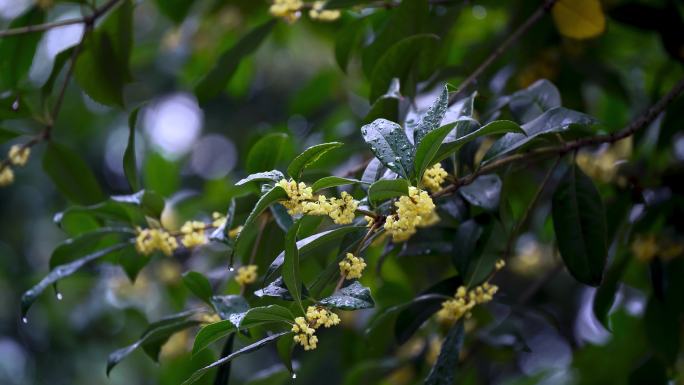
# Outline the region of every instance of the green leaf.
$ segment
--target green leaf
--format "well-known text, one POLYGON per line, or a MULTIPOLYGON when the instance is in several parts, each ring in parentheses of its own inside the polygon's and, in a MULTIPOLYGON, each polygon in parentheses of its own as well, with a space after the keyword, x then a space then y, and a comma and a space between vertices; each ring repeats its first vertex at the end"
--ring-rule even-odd
MULTIPOLYGON (((43 34, 42 32, 33 32, 35 33, 22 34, 0 38, 0 74, 0 91, 8 89, 16 89, 26 78, 29 72, 39 42, 43 34)), ((45 21, 45 12, 39 7, 34 7, 30 11, 14 20, 9 25, 9 29, 41 24, 45 21)))
POLYGON ((391 320, 391 316, 395 315, 400 312, 410 307, 418 307, 422 304, 438 304, 441 308, 441 303, 450 298, 452 298, 444 294, 433 293, 431 294, 425 294, 417 296, 410 301, 393 306, 390 307, 381 311, 378 316, 373 319, 365 330, 365 334, 368 338, 378 331, 387 327, 387 321, 391 320))
MULTIPOLYGON (((293 301, 294 298, 285 285, 282 277, 279 277, 265 287, 254 292, 254 295, 258 297, 268 297, 281 299, 287 301, 293 301)), ((306 287, 302 283, 301 288, 301 292, 303 297, 307 297, 309 295, 306 287)))
MULTIPOLYGON (((421 117, 420 121, 414 131, 414 142, 417 148, 420 148, 420 145, 424 137, 431 132, 439 127, 446 112, 448 107, 449 98, 448 93, 448 89, 446 85, 444 85, 440 94, 438 97, 428 109, 421 117)), ((441 140, 439 142, 441 145, 441 140)))
POLYGON ((385 166, 403 177, 408 179, 413 168, 414 158, 414 147, 409 141, 404 130, 399 124, 383 119, 377 119, 371 123, 361 127, 361 131, 365 142, 370 145, 370 149, 375 155, 385 166))
POLYGON ((319 301, 322 304, 334 308, 344 310, 355 310, 373 308, 375 303, 371 295, 370 289, 361 285, 358 281, 354 281, 349 285, 334 293, 330 296, 319 301))
POLYGON ((211 285, 208 279, 202 274, 198 272, 193 271, 189 271, 182 275, 182 279, 184 284, 193 294, 206 303, 210 305, 212 304, 211 299, 213 292, 211 285))
POLYGON ((420 293, 418 297, 437 294, 441 295, 441 297, 435 296, 432 300, 412 301, 410 305, 403 309, 397 316, 394 329, 395 333, 395 338, 399 344, 403 344, 409 340, 426 320, 427 320, 436 312, 441 308, 441 304, 449 297, 453 297, 458 287, 462 285, 463 281, 461 277, 454 276, 441 281, 420 293))
POLYGON ((105 21, 95 30, 91 32, 85 37, 82 50, 75 65, 74 76, 78 84, 93 100, 106 105, 123 107, 124 103, 123 96, 123 87, 130 79, 129 61, 133 42, 133 24, 132 20, 134 7, 132 1, 128 0, 122 3, 108 15, 105 21))
MULTIPOLYGON (((644 326, 649 344, 657 354, 663 358, 671 365, 675 363, 680 349, 680 340, 678 337, 681 332, 681 326, 679 314, 663 300, 653 296, 649 300, 644 315, 644 326)), ((681 292, 676 295, 681 295, 681 292)))
POLYGON ((282 155, 284 146, 288 139, 287 135, 283 133, 272 133, 264 136, 255 143, 251 148, 248 153, 245 167, 247 172, 253 173, 265 170, 274 169, 277 165, 282 155))
POLYGON ((369 3, 373 0, 328 0, 325 4, 325 9, 337 9, 348 8, 364 4, 369 3))
MULTIPOLYGON (((467 278, 471 261, 476 260, 478 256, 478 243, 482 244, 481 238, 486 230, 473 219, 470 219, 461 223, 458 228, 454 237, 454 246, 452 254, 452 261, 460 276, 467 278)), ((483 240, 484 241, 489 238, 486 235, 483 240)))
POLYGON ((383 55, 375 66, 372 73, 371 80, 371 88, 369 100, 372 102, 376 101, 388 88, 393 78, 397 78, 401 81, 405 80, 417 60, 421 55, 424 50, 432 49, 439 38, 437 35, 429 34, 420 34, 406 38, 391 46, 383 55))
POLYGON ((368 197, 370 202, 374 205, 391 198, 403 196, 408 196, 409 182, 405 179, 397 179, 393 180, 381 179, 371 185, 368 190, 368 197))
POLYGON ((312 184, 312 191, 315 193, 321 190, 329 188, 334 187, 352 184, 363 183, 362 181, 354 179, 340 177, 334 176, 327 176, 329 177, 324 177, 318 180, 312 184))
POLYGON ((186 17, 190 9, 194 3, 193 1, 181 0, 154 0, 161 13, 170 19, 176 24, 181 24, 186 17))
POLYGON ((49 98, 52 93, 55 84, 62 70, 67 62, 72 58, 74 48, 70 48, 61 52, 55 57, 52 68, 50 74, 48 78, 42 86, 41 91, 42 96, 44 101, 49 98))
POLYGON ((295 318, 291 311, 285 307, 278 305, 270 305, 266 306, 258 307, 253 308, 246 312, 239 327, 244 328, 242 327, 248 328, 260 324, 274 322, 283 322, 287 324, 292 324, 295 318))
POLYGON ((293 222, 293 218, 288 212, 286 208, 281 204, 276 203, 270 206, 270 211, 273 216, 275 221, 280 228, 285 232, 292 226, 293 222))
POLYGON ((244 228, 237 236, 235 240, 236 247, 242 238, 242 234, 246 233, 244 230, 252 226, 260 214, 272 204, 280 200, 286 199, 288 196, 284 189, 279 186, 274 186, 259 199, 247 218, 244 224, 244 228))
POLYGON ((343 145, 341 142, 331 142, 329 143, 325 143, 312 146, 308 148, 291 162, 287 169, 288 174, 294 179, 297 180, 301 177, 303 170, 321 158, 326 153, 343 145))
MULTIPOLYGON (((338 65, 344 72, 346 72, 349 61, 356 47, 361 44, 365 29, 366 19, 364 18, 359 18, 347 23, 340 29, 336 35, 334 47, 335 58, 338 65)), ((327 8, 330 3, 329 1, 326 5, 327 8)))
MULTIPOLYGON (((300 256, 316 249, 326 243, 340 238, 352 232, 361 232, 367 229, 363 226, 346 226, 318 233, 298 241, 296 244, 300 256)), ((280 268, 283 264, 285 257, 285 252, 283 251, 272 262, 264 276, 264 281, 268 281, 280 268)))
POLYGON ((572 165, 564 175, 552 197, 552 217, 559 251, 566 266, 575 279, 587 285, 597 286, 601 283, 607 256, 606 223, 606 216, 604 207, 600 194, 589 177, 583 173, 577 165, 572 165))
POLYGON ((103 227, 68 239, 59 244, 53 251, 49 263, 49 268, 53 269, 58 266, 68 263, 85 255, 96 251, 103 248, 103 242, 106 246, 110 246, 112 242, 120 243, 123 241, 133 238, 135 232, 132 228, 122 227, 103 227))
MULTIPOLYGON (((511 121, 505 120, 501 120, 491 122, 482 127, 463 135, 456 134, 455 138, 452 141, 449 134, 445 141, 438 150, 431 162, 433 164, 446 158, 453 153, 457 152, 462 146, 482 136, 506 133, 519 133, 525 136, 525 131, 517 124, 511 121)), ((456 132, 460 129, 467 130, 472 126, 479 125, 476 121, 470 118, 463 118, 449 125, 453 124, 456 129, 452 132, 456 132)))
POLYGON ((205 102, 219 95, 225 88, 231 78, 236 71, 241 61, 255 51, 269 35, 272 29, 276 25, 277 19, 270 19, 270 20, 258 26, 244 36, 232 47, 227 51, 221 55, 216 64, 207 75, 203 77, 195 87, 195 94, 201 102, 205 102))
POLYGON ((596 291, 594 298, 592 307, 594 315, 599 322, 608 330, 612 330, 612 327, 609 316, 615 300, 618 290, 620 286, 620 282, 630 261, 631 254, 627 253, 618 253, 615 257, 611 267, 608 270, 601 285, 596 291))
POLYGON ((132 190, 137 192, 141 188, 138 177, 135 147, 135 127, 137 123, 139 108, 135 108, 129 117, 129 136, 127 146, 124 153, 123 162, 123 167, 124 173, 132 190))
POLYGON ((398 121, 400 112, 401 101, 402 97, 400 93, 400 84, 399 79, 393 77, 387 92, 376 100, 372 105, 370 110, 366 115, 362 121, 363 124, 367 124, 377 119, 382 118, 392 121, 398 121))
POLYGON ((510 96, 509 105, 511 111, 518 121, 525 123, 530 122, 552 108, 561 107, 561 97, 557 88, 549 81, 545 79, 540 79, 525 89, 516 92, 510 96))
POLYGON ((281 172, 277 170, 271 170, 273 171, 260 172, 254 173, 238 181, 234 186, 240 186, 245 185, 249 183, 255 182, 260 183, 270 182, 275 183, 285 178, 285 175, 281 172))
POLYGON ((454 123, 437 128, 431 131, 421 138, 421 140, 416 149, 414 164, 414 173, 418 182, 422 181, 422 177, 425 170, 437 162, 431 163, 446 136, 454 129, 454 123))
POLYGON ((199 330, 196 336, 193 344, 192 355, 194 357, 200 352, 216 341, 238 330, 231 320, 223 320, 221 321, 206 325, 199 330))
POLYGON ((236 204, 235 199, 231 199, 226 213, 226 220, 220 227, 216 228, 210 236, 210 240, 213 241, 224 242, 222 243, 232 244, 232 242, 229 234, 234 222, 235 214, 235 210, 236 204))
POLYGON ((495 212, 498 210, 502 186, 502 182, 498 175, 493 174, 492 174, 478 176, 471 184, 461 187, 459 190, 460 195, 471 204, 491 212, 495 212))
POLYGON ((380 160, 374 157, 368 164, 363 173, 361 178, 361 182, 369 185, 380 179, 383 175, 385 173, 386 169, 380 160))
POLYGON ((240 295, 224 295, 218 296, 219 295, 210 297, 210 302, 220 317, 225 320, 230 320, 235 326, 239 326, 245 314, 249 309, 249 305, 244 297, 240 295))
POLYGON ((43 158, 43 168, 53 181, 62 194, 72 201, 81 204, 93 204, 103 200, 104 196, 94 175, 87 164, 77 153, 66 147, 58 143, 51 141, 48 145, 47 149, 43 158))
POLYGON ((198 324, 200 322, 191 318, 198 312, 195 310, 189 310, 166 317, 149 325, 142 335, 139 340, 130 345, 112 352, 108 357, 106 373, 108 377, 112 369, 121 361, 141 346, 147 355, 156 361, 162 346, 175 333, 198 324))
POLYGON ((250 352, 255 351, 275 341, 281 337, 290 334, 290 332, 281 332, 269 336, 254 343, 246 346, 215 362, 194 372, 191 377, 182 383, 182 385, 189 385, 194 383, 197 381, 209 370, 227 363, 237 357, 250 352))
POLYGON ((282 273, 283 281, 292 296, 302 310, 303 312, 303 306, 301 302, 302 294, 301 288, 302 284, 299 262, 299 251, 297 247, 296 240, 301 221, 296 221, 287 233, 285 239, 285 251, 284 260, 282 268, 282 273))
POLYGON ((41 293, 48 287, 58 281, 71 275, 90 262, 98 259, 129 246, 131 243, 121 243, 95 252, 67 264, 61 265, 54 269, 37 284, 29 290, 24 293, 21 298, 21 312, 23 318, 30 307, 41 293))
POLYGON ((2 144, 17 137, 21 135, 21 133, 8 129, 9 128, 0 127, 0 144, 2 144))
POLYGON ((592 125, 596 123, 596 120, 588 115, 561 107, 557 107, 547 111, 533 120, 523 125, 522 128, 526 134, 518 133, 508 133, 495 142, 485 155, 483 164, 501 156, 509 153, 521 147, 541 135, 552 133, 557 133, 569 130, 576 125, 592 125))
POLYGON ((464 335, 464 329, 463 322, 459 321, 451 327, 443 343, 438 357, 428 376, 425 381, 425 385, 450 385, 454 383, 457 365, 459 361, 460 352, 463 345, 464 335))

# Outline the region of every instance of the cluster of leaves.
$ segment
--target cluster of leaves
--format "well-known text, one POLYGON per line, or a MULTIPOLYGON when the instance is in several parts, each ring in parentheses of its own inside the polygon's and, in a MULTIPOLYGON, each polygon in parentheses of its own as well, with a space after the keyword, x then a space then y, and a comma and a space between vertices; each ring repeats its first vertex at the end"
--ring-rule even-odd
MULTIPOLYGON (((668 213, 682 211, 681 197, 647 202, 642 194, 633 199, 634 184, 598 186, 563 148, 567 143, 608 131, 591 116, 562 106, 560 91, 548 80, 539 80, 515 93, 480 96, 475 92, 462 97, 438 81, 445 78, 450 26, 461 10, 460 6, 441 7, 428 1, 393 2, 390 11, 347 13, 334 50, 338 65, 346 71, 355 54, 361 58, 361 69, 368 82, 369 107, 359 131, 372 155, 356 178, 311 172, 313 168, 345 145, 338 141, 306 147, 283 171, 276 169, 285 144, 284 134, 266 135, 249 150, 245 169, 249 174, 235 184, 240 200, 232 199, 226 210, 226 222, 210 234, 211 247, 219 248, 225 272, 252 262, 266 225, 272 221, 280 253, 268 262, 258 290, 227 294, 222 282, 193 270, 183 274, 184 285, 202 305, 153 321, 136 342, 110 354, 106 373, 138 348, 157 361, 163 345, 176 333, 201 325, 191 352, 196 356, 220 340, 225 340, 221 357, 193 374, 184 384, 197 382, 209 371, 218 367, 217 383, 227 383, 231 360, 274 343, 285 367, 293 373, 292 325, 310 304, 343 311, 374 309, 364 334, 378 359, 390 354, 388 346, 402 346, 420 333, 444 334, 441 350, 431 367, 418 366, 427 384, 453 384, 459 357, 465 338, 464 321, 442 328, 429 320, 460 285, 472 288, 491 278, 498 258, 509 258, 530 213, 551 188, 550 217, 540 231, 550 232, 566 270, 578 283, 598 287, 593 305, 595 316, 607 329, 612 329, 611 311, 622 281, 650 293, 644 317, 646 347, 628 359, 643 364, 627 374, 633 382, 656 373, 666 379, 679 358, 679 328, 684 310, 680 277, 684 272, 682 259, 649 258, 650 282, 644 282, 644 267, 635 265, 628 245, 633 233, 680 234, 681 223, 664 219, 668 213), (421 188, 425 170, 439 162, 450 175, 447 186, 432 194, 441 222, 400 244, 392 243, 382 228, 384 218, 393 214, 397 198, 408 195, 410 186, 421 188), (281 203, 289 197, 278 182, 289 178, 309 184, 315 194, 345 189, 360 203, 357 219, 352 224, 336 226, 315 216, 291 216, 281 203), (381 283, 383 264, 389 260, 402 261, 409 256, 420 256, 433 263, 440 280, 403 302, 388 301, 381 283), (536 163, 550 170, 531 201, 522 209, 510 206, 519 198, 514 186, 519 169, 509 168, 499 174, 496 165, 550 147, 551 165, 544 158, 536 163), (340 262, 348 252, 365 255, 375 263, 362 281, 335 287, 340 262), (233 352, 233 341, 240 334, 255 341, 233 352), (408 102, 427 95, 433 98, 427 107, 408 102), (206 324, 203 315, 217 313, 221 320, 206 324), (377 225, 367 228, 361 214, 371 216, 377 225), (230 230, 239 225, 244 226, 237 237, 230 238, 230 230), (372 41, 364 39, 365 30, 373 30, 372 41)), ((167 199, 142 185, 136 163, 137 107, 130 113, 128 145, 123 155, 123 170, 133 194, 106 196, 87 164, 74 151, 50 139, 43 161, 44 169, 64 196, 76 204, 55 216, 54 221, 69 237, 52 252, 49 274, 23 295, 21 313, 26 322, 28 309, 45 290, 94 261, 119 265, 133 282, 144 267, 162 256, 140 256, 133 243, 139 228, 160 227, 167 199)), ((3 119, 36 118, 51 128, 53 116, 36 112, 49 110, 53 88, 65 64, 74 58, 73 77, 90 99, 109 106, 131 106, 124 96, 124 86, 131 78, 129 67, 133 38, 133 1, 116 1, 102 23, 87 26, 82 43, 58 55, 51 76, 39 90, 22 89, 40 34, 30 34, 1 42, 0 50, 16 50, 15 61, 0 61, 0 69, 9 68, 1 86, 13 91, 1 100, 3 119)), ((278 23, 270 19, 249 32, 218 58, 214 67, 194 86, 200 103, 218 97, 236 71, 241 60, 255 51, 278 23)), ((499 323, 501 330, 488 331, 516 336, 515 344, 503 347, 525 350, 514 313, 499 323)), ((190 7, 159 1, 160 10, 176 22, 182 22, 190 7)), ((11 24, 13 28, 42 23, 46 15, 37 7, 11 24)), ((573 35, 566 29, 578 25, 556 8, 554 17, 562 34, 573 35)), ((328 1, 328 9, 374 6, 371 1, 328 1)), ((604 17, 591 1, 587 37, 604 31, 590 21, 604 17)), ((388 371, 379 363, 356 374, 370 378, 388 371)), ((592 361, 592 351, 582 351, 577 362, 592 361)), ((3 141, 19 134, 2 129, 3 141)), ((475 314, 480 322, 489 316, 475 314)))

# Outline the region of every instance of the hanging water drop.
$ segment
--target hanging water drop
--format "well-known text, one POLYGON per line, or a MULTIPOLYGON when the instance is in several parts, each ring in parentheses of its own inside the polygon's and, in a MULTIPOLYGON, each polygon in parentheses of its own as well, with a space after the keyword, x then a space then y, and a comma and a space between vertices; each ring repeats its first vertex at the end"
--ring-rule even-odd
POLYGON ((291 378, 294 379, 298 378, 297 377, 297 374, 296 373, 292 373, 292 374, 291 378))
POLYGON ((22 317, 22 323, 27 324, 28 322, 28 321, 27 317, 22 317))
POLYGON ((11 106, 12 111, 17 112, 19 108, 19 100, 18 98, 14 100, 11 106))
POLYGON ((63 300, 63 296, 61 292, 57 292, 56 295, 57 300, 59 300, 59 301, 63 300))
POLYGON ((230 266, 229 269, 230 272, 234 272, 235 270, 233 266, 230 266))

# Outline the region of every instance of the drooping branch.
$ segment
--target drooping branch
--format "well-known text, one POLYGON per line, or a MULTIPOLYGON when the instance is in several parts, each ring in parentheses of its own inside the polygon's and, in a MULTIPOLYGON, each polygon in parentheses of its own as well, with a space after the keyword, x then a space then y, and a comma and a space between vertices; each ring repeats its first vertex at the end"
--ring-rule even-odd
POLYGON ((682 79, 673 86, 667 94, 666 94, 647 110, 631 122, 628 126, 621 130, 610 134, 599 135, 587 137, 568 142, 558 145, 539 148, 528 152, 515 154, 496 160, 481 167, 472 173, 456 180, 452 184, 432 195, 436 197, 447 195, 456 191, 461 187, 472 183, 478 176, 490 173, 503 166, 512 163, 520 161, 526 161, 539 156, 557 155, 561 155, 584 147, 606 143, 610 144, 631 136, 641 129, 645 128, 657 118, 667 107, 670 103, 684 92, 684 79, 682 79))

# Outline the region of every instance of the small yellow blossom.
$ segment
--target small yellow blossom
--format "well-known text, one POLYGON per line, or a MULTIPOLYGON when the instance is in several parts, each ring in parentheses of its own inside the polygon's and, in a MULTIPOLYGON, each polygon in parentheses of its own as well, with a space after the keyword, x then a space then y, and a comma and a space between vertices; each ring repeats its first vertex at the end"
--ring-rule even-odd
POLYGON ((271 6, 269 10, 270 14, 276 17, 282 18, 289 23, 295 22, 301 15, 301 9, 304 3, 300 0, 274 0, 274 2, 271 6))
POLYGON ((14 175, 13 170, 8 166, 6 166, 1 169, 0 170, 0 187, 8 186, 9 185, 13 183, 14 179, 14 175))
POLYGON ((242 231, 243 227, 244 226, 237 226, 229 231, 229 237, 232 238, 236 238, 238 234, 242 231))
POLYGON ((500 270, 504 268, 506 265, 506 264, 505 260, 501 259, 499 259, 495 262, 495 266, 496 270, 500 270))
POLYGON ((167 256, 171 256, 178 245, 176 239, 167 232, 161 229, 139 229, 139 230, 135 245, 136 249, 140 254, 149 255, 156 251, 160 251, 167 256))
POLYGON ((285 190, 288 196, 289 200, 280 202, 287 208, 289 215, 296 215, 304 213, 303 202, 312 200, 313 198, 312 188, 307 186, 306 184, 302 182, 298 183, 292 179, 288 180, 282 179, 276 184, 285 190))
POLYGON ((332 21, 336 20, 340 17, 341 13, 339 10, 328 10, 324 9, 325 1, 315 1, 312 6, 309 12, 309 15, 311 19, 323 21, 332 21))
POLYGON ((329 217, 337 224, 348 224, 352 222, 355 216, 355 213, 358 206, 358 201, 354 200, 352 196, 346 192, 342 192, 340 199, 330 198, 330 209, 328 212, 329 217))
POLYGON ((309 325, 316 329, 322 326, 328 328, 339 324, 340 320, 339 316, 335 313, 328 310, 322 307, 312 306, 308 306, 306 313, 306 319, 309 325))
POLYGON ((365 219, 367 223, 366 227, 370 228, 373 227, 374 223, 375 223, 375 219, 373 217, 369 216, 364 216, 364 220, 365 219))
POLYGON ((22 148, 23 147, 18 145, 14 145, 9 149, 8 157, 11 163, 16 166, 24 166, 27 162, 29 158, 30 154, 30 148, 26 147, 22 148))
POLYGON ((221 321, 221 319, 219 315, 215 313, 211 314, 209 314, 203 313, 200 317, 199 321, 203 324, 210 324, 215 323, 221 321))
POLYGON ((397 210, 396 214, 388 216, 384 225, 385 230, 392 235, 394 242, 401 242, 409 239, 416 231, 416 227, 422 227, 429 226, 440 220, 435 212, 435 206, 431 198, 427 192, 412 186, 409 189, 409 195, 400 197, 398 201, 394 203, 397 210))
POLYGON ((248 265, 246 266, 242 266, 238 268, 237 273, 235 277, 235 281, 241 286, 245 286, 255 282, 258 276, 257 271, 259 266, 255 265, 248 265))
POLYGON ((447 300, 442 303, 442 307, 437 313, 437 318, 443 322, 454 322, 464 317, 469 319, 472 310, 476 305, 486 303, 491 301, 499 288, 486 282, 468 291, 463 285, 457 289, 454 299, 447 300))
POLYGON ((306 351, 316 349, 317 345, 318 339, 315 335, 315 329, 308 324, 304 317, 297 317, 291 331, 295 333, 294 337, 294 341, 299 344, 303 346, 306 351))
POLYGON ((227 221, 227 217, 224 215, 218 212, 213 212, 212 214, 212 218, 213 222, 212 223, 212 227, 217 228, 218 228, 224 225, 227 221))
POLYGON ((582 151, 577 154, 576 161, 579 167, 589 176, 593 179, 606 183, 610 183, 614 181, 620 183, 622 179, 618 177, 619 165, 625 161, 632 154, 632 140, 620 140, 608 148, 604 148, 596 152, 582 151))
POLYGON ((637 235, 633 241, 631 245, 631 249, 634 255, 639 261, 644 262, 649 262, 659 253, 659 248, 656 236, 652 234, 647 235, 637 235))
POLYGON ((198 221, 188 221, 182 226, 180 230, 183 235, 181 242, 186 248, 191 248, 202 245, 207 243, 207 239, 205 235, 205 230, 206 226, 205 223, 198 221))
POLYGON ((436 163, 425 171, 422 178, 422 185, 426 187, 429 191, 434 192, 439 191, 448 174, 442 167, 440 163, 436 163))
POLYGON ((357 257, 351 253, 347 253, 345 259, 339 262, 340 272, 343 275, 349 280, 354 279, 360 279, 363 271, 367 265, 366 264, 363 258, 357 257))

